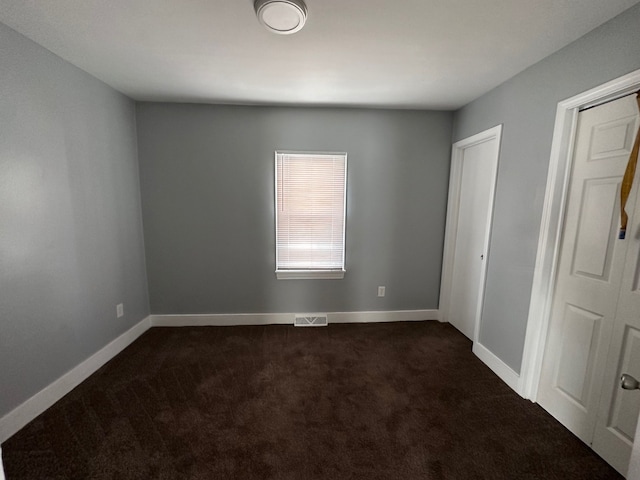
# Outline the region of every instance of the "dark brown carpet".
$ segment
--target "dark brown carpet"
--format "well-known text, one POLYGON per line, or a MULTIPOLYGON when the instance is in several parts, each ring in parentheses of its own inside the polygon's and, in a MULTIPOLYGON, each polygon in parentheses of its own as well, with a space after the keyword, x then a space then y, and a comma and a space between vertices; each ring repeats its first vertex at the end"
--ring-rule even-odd
POLYGON ((563 479, 614 479, 623 478, 538 406, 519 398, 471 353, 471 343, 450 325, 434 322, 354 325, 331 325, 326 328, 296 328, 289 326, 194 328, 154 328, 2 446, 7 479, 279 479, 286 480, 329 479, 436 479, 563 479))

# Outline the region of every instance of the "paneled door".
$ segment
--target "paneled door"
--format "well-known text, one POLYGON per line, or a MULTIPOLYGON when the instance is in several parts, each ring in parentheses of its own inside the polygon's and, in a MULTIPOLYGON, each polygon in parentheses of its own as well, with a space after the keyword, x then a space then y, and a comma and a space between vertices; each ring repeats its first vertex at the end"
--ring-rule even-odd
POLYGON ((616 314, 605 372, 601 399, 592 448, 621 472, 625 474, 633 444, 640 408, 640 390, 633 391, 621 389, 619 380, 622 374, 627 373, 640 380, 640 187, 640 171, 638 171, 628 204, 633 206, 626 208, 627 212, 631 210, 635 213, 630 219, 625 240, 627 248, 616 314))
POLYGON ((622 473, 626 472, 640 406, 640 396, 635 392, 624 392, 619 388, 618 379, 623 370, 640 376, 640 309, 638 283, 639 215, 632 215, 637 210, 638 188, 634 188, 626 207, 631 221, 626 240, 618 240, 621 183, 638 128, 639 119, 635 94, 582 112, 579 117, 552 311, 537 401, 570 430, 593 448, 622 473))

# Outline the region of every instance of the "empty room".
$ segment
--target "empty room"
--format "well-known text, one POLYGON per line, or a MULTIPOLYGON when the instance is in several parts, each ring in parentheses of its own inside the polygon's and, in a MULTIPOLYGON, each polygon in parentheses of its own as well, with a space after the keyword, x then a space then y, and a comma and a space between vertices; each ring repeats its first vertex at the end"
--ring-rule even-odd
POLYGON ((640 0, 455 0, 155 0, 0 0, 0 480, 105 479, 410 479, 640 479, 640 167, 640 0))

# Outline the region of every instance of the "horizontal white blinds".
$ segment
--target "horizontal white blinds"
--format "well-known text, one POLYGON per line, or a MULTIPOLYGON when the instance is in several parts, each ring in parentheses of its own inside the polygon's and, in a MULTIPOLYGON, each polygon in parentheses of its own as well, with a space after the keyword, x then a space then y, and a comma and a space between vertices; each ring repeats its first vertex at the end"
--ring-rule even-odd
POLYGON ((276 270, 344 270, 344 248, 346 169, 346 154, 328 154, 284 153, 276 152, 276 270))

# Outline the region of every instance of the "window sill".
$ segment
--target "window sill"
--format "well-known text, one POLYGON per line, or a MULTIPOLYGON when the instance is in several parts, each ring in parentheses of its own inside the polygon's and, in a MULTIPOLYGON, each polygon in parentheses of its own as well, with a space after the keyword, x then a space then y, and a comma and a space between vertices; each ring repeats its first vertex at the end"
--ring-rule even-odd
POLYGON ((297 279, 344 279, 345 270, 276 270, 276 277, 278 280, 297 279))

